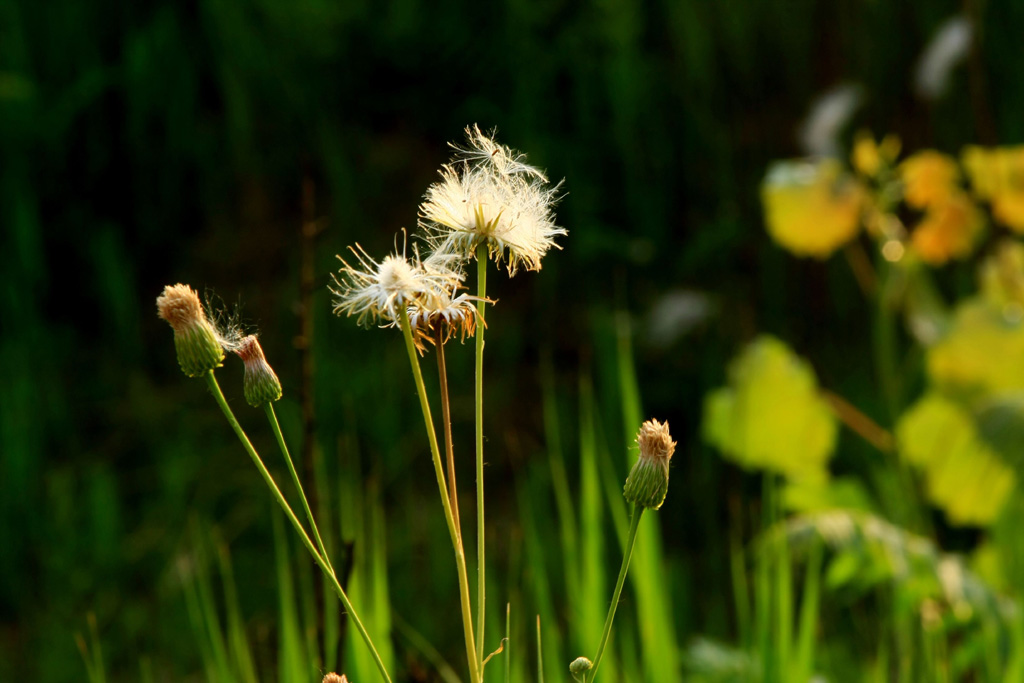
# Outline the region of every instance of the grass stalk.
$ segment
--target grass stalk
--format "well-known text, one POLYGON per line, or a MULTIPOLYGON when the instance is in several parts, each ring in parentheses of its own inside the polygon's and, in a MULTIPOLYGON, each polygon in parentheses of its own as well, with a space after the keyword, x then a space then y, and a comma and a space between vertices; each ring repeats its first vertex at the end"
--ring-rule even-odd
POLYGON ((333 567, 317 526, 301 481, 283 436, 272 402, 267 402, 264 407, 278 445, 284 457, 294 484, 299 493, 306 515, 311 527, 320 554, 327 566, 333 573, 333 567))
POLYGON ((536 620, 537 644, 537 679, 539 683, 544 683, 543 663, 541 629, 541 618, 538 613, 536 620))
POLYGON ((511 683, 511 654, 510 650, 511 634, 510 627, 511 623, 510 616, 511 604, 507 602, 506 607, 505 634, 506 632, 505 645, 505 672, 504 683, 511 683))
POLYGON ((370 650, 384 680, 391 683, 389 674, 366 629, 333 571, 317 550, 300 522, 235 417, 222 392, 212 370, 205 376, 211 392, 226 418, 259 471, 275 499, 286 515, 315 561, 331 582, 334 589, 367 646, 370 650))
POLYGON ((625 546, 623 560, 606 619, 600 644, 593 661, 593 666, 588 677, 590 681, 594 680, 609 639, 612 625, 632 554, 634 544, 642 515, 645 507, 634 505, 631 516, 629 532, 625 546))
POLYGON ((462 541, 461 521, 459 511, 451 423, 449 395, 444 347, 443 332, 439 326, 435 339, 435 345, 438 367, 442 414, 446 453, 449 497, 455 529, 461 545, 462 541))
POLYGON ((479 674, 482 679, 483 645, 484 641, 486 606, 486 584, 485 575, 486 569, 483 452, 483 361, 485 321, 487 246, 483 241, 477 248, 476 256, 478 267, 477 290, 477 307, 480 319, 475 336, 475 430, 476 452, 477 534, 478 575, 477 594, 478 619, 477 624, 477 660, 482 663, 479 674))
POLYGON ((473 683, 480 683, 482 671, 478 663, 478 652, 474 639, 472 616, 464 551, 461 540, 456 528, 444 475, 436 432, 434 426, 428 399, 407 311, 403 306, 401 310, 400 325, 406 342, 406 346, 425 424, 441 500, 453 547, 455 553, 460 591, 460 600, 470 678, 473 683))

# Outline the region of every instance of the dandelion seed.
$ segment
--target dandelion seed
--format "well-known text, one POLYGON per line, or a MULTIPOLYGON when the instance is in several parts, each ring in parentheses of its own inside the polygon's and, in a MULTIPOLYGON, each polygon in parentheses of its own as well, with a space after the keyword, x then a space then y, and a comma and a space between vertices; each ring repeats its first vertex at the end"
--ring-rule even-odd
POLYGON ((429 187, 420 208, 421 225, 436 253, 472 258, 480 244, 486 244, 491 257, 498 261, 504 260, 511 276, 521 265, 529 270, 540 270, 542 258, 551 247, 559 248, 553 239, 568 232, 555 225, 552 208, 557 198, 559 185, 551 186, 541 171, 523 162, 523 155, 497 143, 474 126, 467 129, 470 147, 458 150, 456 162, 441 167, 441 180, 429 187))
POLYGON ((198 377, 213 369, 221 366, 224 356, 222 345, 223 336, 209 320, 197 294, 191 287, 180 283, 172 286, 166 286, 161 296, 157 298, 158 315, 172 326, 179 365, 188 377, 198 377))
POLYGON ((482 163, 491 167, 496 172, 502 175, 510 175, 523 174, 547 181, 547 177, 540 169, 525 163, 526 155, 496 142, 494 132, 489 135, 483 133, 477 124, 469 126, 465 129, 469 145, 465 147, 451 144, 461 158, 473 164, 482 163))
POLYGON ((969 53, 972 40, 973 28, 971 22, 964 16, 954 16, 941 25, 923 52, 915 69, 914 82, 916 94, 924 100, 937 100, 945 94, 949 87, 953 72, 957 65, 964 61, 969 53))
POLYGON ((359 244, 349 248, 357 259, 353 266, 339 256, 343 265, 339 276, 333 277, 337 288, 330 288, 336 296, 333 309, 336 314, 357 315, 359 324, 364 324, 368 320, 392 323, 398 322, 402 308, 417 308, 429 304, 442 292, 452 290, 458 283, 462 276, 436 261, 428 266, 415 254, 410 258, 402 251, 387 256, 379 262, 372 259, 359 244))
POLYGON ((839 151, 839 135, 863 100, 860 85, 846 83, 838 85, 823 93, 814 101, 808 114, 798 132, 799 141, 805 153, 811 156, 836 156, 839 151))

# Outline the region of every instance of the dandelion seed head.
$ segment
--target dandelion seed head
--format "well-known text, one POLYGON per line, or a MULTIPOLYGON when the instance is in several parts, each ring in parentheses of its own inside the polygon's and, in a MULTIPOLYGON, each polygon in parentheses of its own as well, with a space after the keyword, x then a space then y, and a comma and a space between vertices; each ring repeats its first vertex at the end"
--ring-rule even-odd
POLYGON ((521 266, 531 270, 540 270, 542 258, 552 246, 560 249, 553 239, 568 232, 554 223, 553 206, 557 200, 560 184, 551 187, 543 173, 523 161, 523 155, 497 143, 474 126, 467 129, 470 147, 458 150, 456 162, 441 167, 439 181, 430 186, 420 207, 420 222, 435 253, 456 255, 460 258, 473 258, 479 244, 486 244, 490 256, 497 261, 504 260, 511 276, 521 266))
POLYGON ((336 296, 333 309, 336 314, 356 315, 360 325, 372 321, 397 322, 403 308, 419 308, 428 303, 442 290, 456 287, 460 275, 435 261, 429 266, 423 263, 415 252, 411 258, 397 251, 378 262, 371 258, 359 245, 349 248, 357 259, 353 265, 339 256, 343 265, 339 275, 334 277, 336 287, 331 290, 336 296))

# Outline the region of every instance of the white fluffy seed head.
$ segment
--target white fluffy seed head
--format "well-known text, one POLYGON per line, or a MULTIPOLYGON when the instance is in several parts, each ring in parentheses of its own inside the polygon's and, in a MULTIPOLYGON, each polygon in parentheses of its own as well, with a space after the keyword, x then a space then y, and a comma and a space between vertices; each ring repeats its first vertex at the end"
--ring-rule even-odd
POLYGON ((511 276, 520 266, 539 271, 542 258, 551 247, 557 247, 553 239, 568 232, 554 224, 553 208, 560 186, 551 186, 541 171, 525 163, 523 155, 499 144, 474 126, 467 129, 469 148, 458 148, 456 161, 441 168, 439 181, 430 186, 420 207, 420 224, 435 252, 472 259, 479 244, 486 244, 490 255, 497 261, 504 259, 511 276))
POLYGON ((336 286, 330 289, 336 296, 333 309, 336 314, 357 315, 359 324, 374 322, 394 323, 398 321, 402 308, 420 308, 429 304, 438 292, 453 289, 459 283, 460 275, 437 262, 426 265, 415 254, 411 259, 403 253, 393 253, 377 263, 358 244, 349 248, 356 257, 355 266, 339 256, 343 266, 338 276, 334 278, 336 286))

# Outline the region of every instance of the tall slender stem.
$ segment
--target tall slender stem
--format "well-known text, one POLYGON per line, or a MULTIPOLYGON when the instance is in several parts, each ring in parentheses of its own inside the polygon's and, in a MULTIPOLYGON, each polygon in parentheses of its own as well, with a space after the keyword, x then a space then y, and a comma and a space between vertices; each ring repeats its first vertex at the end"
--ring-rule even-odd
POLYGON ((456 559, 458 575, 462 616, 471 683, 480 683, 480 675, 472 625, 472 614, 463 546, 455 525, 445 481, 438 443, 425 386, 406 308, 402 307, 400 321, 423 415, 440 495, 456 559))
POLYGON ((455 527, 461 545, 462 539, 461 524, 459 511, 451 425, 450 407, 444 346, 443 331, 439 325, 435 338, 435 346, 438 366, 441 401, 446 453, 449 497, 455 527))
POLYGON ((486 280, 486 269, 488 256, 486 243, 482 242, 477 248, 478 277, 477 306, 480 319, 476 332, 475 377, 475 426, 476 448, 477 530, 478 579, 477 591, 478 595, 477 602, 478 615, 477 628, 477 657, 481 664, 481 678, 482 670, 486 607, 485 603, 486 591, 486 568, 483 452, 483 361, 485 322, 486 280))
POLYGON ((624 551, 624 556, 611 602, 604 626, 601 642, 593 661, 593 665, 586 680, 593 681, 595 677, 610 636, 612 624, 626 576, 640 520, 645 508, 635 504, 631 517, 630 527, 624 551))
POLYGON ((299 493, 307 518, 311 526, 318 549, 328 568, 333 569, 329 556, 322 540, 301 481, 284 439, 272 402, 267 402, 264 407, 269 421, 276 438, 277 442, 286 462, 294 484, 299 493))
POLYGON ((255 450, 226 401, 212 370, 206 374, 206 379, 211 392, 226 418, 259 471, 275 499, 286 515, 315 561, 330 580, 341 601, 371 653, 382 676, 387 683, 391 683, 391 679, 381 658, 375 647, 369 634, 359 618, 347 595, 338 581, 334 572, 317 550, 297 517, 294 513, 258 454, 255 450))

